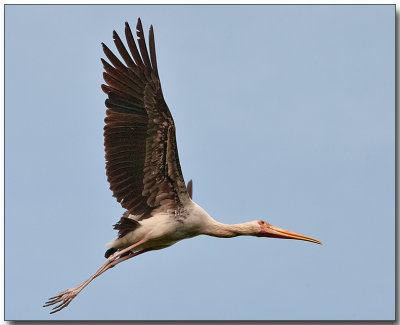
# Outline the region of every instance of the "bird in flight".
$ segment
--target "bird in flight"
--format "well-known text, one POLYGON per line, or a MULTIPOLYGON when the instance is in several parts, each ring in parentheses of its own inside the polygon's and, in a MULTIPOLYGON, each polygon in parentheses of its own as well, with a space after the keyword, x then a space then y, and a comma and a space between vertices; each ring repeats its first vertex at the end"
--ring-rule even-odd
POLYGON ((95 278, 120 263, 143 253, 168 247, 184 239, 200 235, 228 238, 239 236, 249 236, 294 239, 322 244, 318 240, 273 226, 265 221, 259 220, 238 224, 224 224, 216 221, 204 210, 192 200, 192 180, 186 187, 179 161, 174 120, 164 99, 158 72, 153 27, 149 31, 148 51, 140 18, 139 17, 136 28, 137 45, 128 22, 124 25, 127 48, 114 30, 113 35, 114 43, 124 63, 103 43, 103 50, 110 63, 102 59, 104 70, 103 76, 106 84, 101 85, 102 89, 108 96, 105 102, 107 108, 105 121, 104 134, 106 173, 113 195, 126 211, 114 227, 118 232, 118 237, 106 245, 110 248, 105 253, 106 261, 90 278, 77 286, 66 290, 48 300, 44 307, 55 305, 50 313, 58 312, 64 308, 95 278))

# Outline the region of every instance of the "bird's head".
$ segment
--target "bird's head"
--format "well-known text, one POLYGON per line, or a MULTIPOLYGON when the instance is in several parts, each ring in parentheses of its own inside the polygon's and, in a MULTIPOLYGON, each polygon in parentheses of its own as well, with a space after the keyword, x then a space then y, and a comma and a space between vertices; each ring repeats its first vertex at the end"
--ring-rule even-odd
POLYGON ((275 238, 292 239, 308 241, 320 244, 322 244, 321 242, 313 238, 306 236, 302 235, 276 227, 262 220, 258 220, 260 221, 257 221, 258 227, 258 233, 255 235, 258 237, 270 237, 275 238))

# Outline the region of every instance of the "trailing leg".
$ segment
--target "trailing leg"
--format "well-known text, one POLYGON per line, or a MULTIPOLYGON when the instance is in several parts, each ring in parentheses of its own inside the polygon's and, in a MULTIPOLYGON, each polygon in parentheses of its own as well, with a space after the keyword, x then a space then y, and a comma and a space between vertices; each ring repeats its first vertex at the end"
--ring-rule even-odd
POLYGON ((56 296, 49 299, 43 307, 47 307, 56 304, 60 302, 61 303, 52 308, 51 314, 59 311, 68 306, 71 301, 94 279, 106 271, 110 268, 130 258, 141 254, 152 249, 144 249, 140 251, 134 253, 128 254, 131 250, 147 241, 148 240, 144 239, 108 257, 106 262, 88 279, 79 285, 73 288, 68 289, 60 293, 56 296))

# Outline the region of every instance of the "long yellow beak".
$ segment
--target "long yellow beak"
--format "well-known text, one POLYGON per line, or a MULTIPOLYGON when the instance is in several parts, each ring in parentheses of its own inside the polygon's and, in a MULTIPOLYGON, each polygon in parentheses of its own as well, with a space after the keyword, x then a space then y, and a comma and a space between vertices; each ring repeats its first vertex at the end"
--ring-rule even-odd
POLYGON ((287 230, 282 229, 278 227, 268 224, 267 226, 263 227, 263 229, 259 236, 276 238, 291 239, 302 240, 316 243, 322 245, 322 242, 319 241, 313 238, 295 233, 287 230))

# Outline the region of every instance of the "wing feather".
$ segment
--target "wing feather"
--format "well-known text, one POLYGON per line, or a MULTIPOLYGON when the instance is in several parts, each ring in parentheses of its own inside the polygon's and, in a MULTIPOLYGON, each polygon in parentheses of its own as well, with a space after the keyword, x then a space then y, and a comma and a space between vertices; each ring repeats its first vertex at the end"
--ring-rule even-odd
POLYGON ((156 56, 155 44, 153 27, 152 25, 150 26, 149 37, 150 56, 152 67, 156 77, 158 78, 158 70, 156 56))
POLYGON ((143 30, 142 24, 140 19, 139 17, 137 24, 136 29, 137 27, 137 35, 140 52, 145 66, 149 68, 151 67, 151 65, 148 53, 144 35, 143 30))
POLYGON ((105 102, 107 108, 105 121, 104 134, 106 169, 107 178, 114 195, 124 208, 138 220, 150 217, 153 209, 163 210, 175 209, 176 215, 183 214, 185 204, 190 198, 183 178, 179 160, 176 142, 175 127, 172 116, 164 100, 158 75, 153 27, 149 31, 149 55, 140 18, 136 27, 138 48, 128 23, 125 24, 125 35, 130 54, 117 33, 113 31, 113 39, 116 47, 124 63, 103 43, 103 50, 110 63, 102 59, 103 66, 105 71, 102 75, 107 85, 102 85, 102 89, 108 96, 105 102))
POLYGON ((140 55, 137 48, 135 41, 133 37, 132 32, 128 23, 126 21, 125 26, 125 34, 128 45, 128 46, 135 61, 137 66, 143 69, 144 67, 144 65, 140 55))
POLYGON ((121 56, 125 62, 128 67, 133 68, 135 67, 135 64, 131 57, 127 51, 123 43, 118 35, 114 29, 113 34, 114 42, 121 56))

